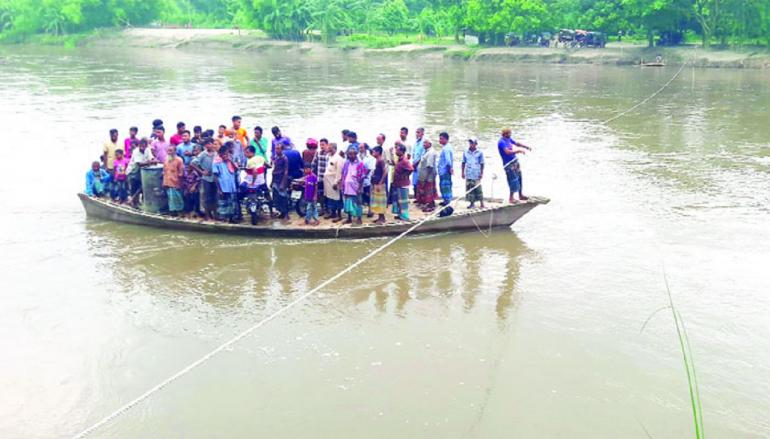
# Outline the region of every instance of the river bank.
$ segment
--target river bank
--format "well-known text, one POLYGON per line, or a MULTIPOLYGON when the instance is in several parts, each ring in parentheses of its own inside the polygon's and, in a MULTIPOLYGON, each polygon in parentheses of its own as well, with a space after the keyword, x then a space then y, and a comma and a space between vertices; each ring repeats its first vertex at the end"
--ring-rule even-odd
POLYGON ((703 68, 746 68, 765 69, 770 68, 770 52, 760 49, 720 50, 716 49, 704 50, 695 46, 663 47, 652 48, 627 42, 614 42, 601 49, 584 48, 580 49, 525 47, 485 47, 446 43, 442 44, 416 43, 400 45, 388 48, 368 48, 354 42, 341 42, 329 47, 318 42, 289 42, 269 39, 263 32, 255 30, 213 29, 134 28, 123 30, 105 30, 77 39, 76 46, 161 48, 171 48, 185 50, 238 50, 248 52, 272 51, 276 50, 302 53, 340 51, 362 56, 421 57, 456 59, 477 62, 495 62, 553 64, 634 65, 643 60, 653 60, 659 53, 670 65, 687 61, 703 68))

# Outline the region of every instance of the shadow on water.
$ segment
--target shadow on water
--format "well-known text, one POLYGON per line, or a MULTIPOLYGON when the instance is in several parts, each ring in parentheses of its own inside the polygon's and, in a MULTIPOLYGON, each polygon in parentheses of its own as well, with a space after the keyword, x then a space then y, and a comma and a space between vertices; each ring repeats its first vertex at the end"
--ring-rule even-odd
MULTIPOLYGON (((384 243, 384 239, 351 241, 254 239, 193 233, 183 233, 97 221, 87 221, 85 226, 89 251, 97 258, 97 270, 108 271, 117 282, 117 288, 131 298, 140 295, 150 295, 165 302, 179 304, 192 311, 238 314, 277 309, 330 277, 384 243)), ((469 313, 481 304, 492 309, 500 320, 504 320, 520 301, 520 292, 517 287, 521 260, 532 252, 512 231, 499 230, 486 237, 476 232, 413 237, 397 243, 319 293, 332 313, 347 313, 346 309, 369 309, 375 313, 390 313, 406 319, 414 304, 423 302, 439 308, 457 308, 469 313)))

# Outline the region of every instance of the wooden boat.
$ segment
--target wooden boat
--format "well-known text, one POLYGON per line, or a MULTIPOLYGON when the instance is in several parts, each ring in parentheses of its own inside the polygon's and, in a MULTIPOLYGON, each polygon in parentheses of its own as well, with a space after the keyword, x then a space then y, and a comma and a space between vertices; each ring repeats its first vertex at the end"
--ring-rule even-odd
POLYGON ((646 62, 641 62, 640 65, 642 67, 664 67, 666 63, 662 62, 650 62, 644 63, 646 62))
MULTIPOLYGON (((319 226, 306 226, 303 219, 298 219, 295 215, 293 221, 286 223, 277 220, 266 218, 256 225, 246 224, 234 224, 175 217, 144 212, 138 209, 80 193, 78 195, 88 216, 101 219, 131 224, 178 230, 226 234, 309 239, 357 239, 390 236, 401 234, 428 215, 416 209, 410 210, 410 221, 395 221, 392 214, 387 214, 388 222, 382 225, 374 224, 365 218, 363 226, 345 225, 322 219, 319 226)), ((486 208, 467 209, 464 202, 456 204, 456 210, 452 215, 444 217, 434 216, 410 233, 416 234, 439 233, 468 230, 480 230, 484 233, 493 228, 509 227, 520 218, 538 205, 548 203, 549 199, 542 197, 530 197, 529 200, 516 204, 508 204, 498 200, 485 201, 486 208)))

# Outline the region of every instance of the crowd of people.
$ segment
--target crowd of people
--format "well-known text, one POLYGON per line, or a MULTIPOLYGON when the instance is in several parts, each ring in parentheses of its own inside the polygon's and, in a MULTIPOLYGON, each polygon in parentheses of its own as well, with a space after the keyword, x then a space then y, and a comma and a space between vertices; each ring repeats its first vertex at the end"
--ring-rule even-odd
MULTIPOLYGON (((410 203, 425 212, 433 212, 437 201, 446 206, 452 201, 455 158, 448 132, 438 134, 438 146, 426 138, 424 128, 417 128, 410 143, 408 127, 401 128, 397 138, 388 148, 385 134, 379 134, 373 144, 359 141, 357 133, 346 129, 341 132, 341 145, 324 138, 306 140, 302 151, 276 126, 271 128, 272 138, 268 141, 260 126, 253 127, 253 137, 243 128, 241 116, 232 116, 230 127, 221 124, 216 131, 195 126, 191 133, 184 122, 177 123, 175 133, 168 138, 162 120, 154 120, 150 137, 139 137, 139 129, 131 126, 128 136, 121 143, 117 129, 111 129, 102 150, 101 161, 94 161, 86 176, 85 194, 96 197, 109 197, 117 203, 138 207, 142 193, 141 168, 162 166, 162 187, 167 194, 167 214, 195 216, 208 220, 239 222, 242 218, 241 200, 246 192, 260 193, 268 200, 272 215, 284 221, 289 221, 292 184, 300 181, 306 206, 305 224, 318 225, 320 217, 348 224, 362 224, 363 217, 374 218, 374 223, 385 224, 388 207, 396 220, 408 221, 410 203)), ((484 156, 475 138, 471 138, 462 152, 460 171, 465 184, 468 208, 485 207, 481 184, 485 169, 484 156)), ((509 187, 509 203, 516 203, 527 199, 522 193, 522 176, 517 154, 523 154, 532 148, 514 140, 509 129, 503 129, 497 145, 509 187)))

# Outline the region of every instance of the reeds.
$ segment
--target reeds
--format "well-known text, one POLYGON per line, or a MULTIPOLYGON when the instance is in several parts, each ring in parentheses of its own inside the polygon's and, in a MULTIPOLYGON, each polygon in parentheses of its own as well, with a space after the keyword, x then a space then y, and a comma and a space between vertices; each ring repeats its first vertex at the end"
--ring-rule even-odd
MULTIPOLYGON (((663 274, 669 304, 656 310, 646 319, 639 332, 643 332, 646 326, 653 317, 659 312, 667 309, 671 310, 676 330, 682 356, 682 359, 687 378, 695 435, 695 439, 701 439, 705 438, 705 432, 703 424, 702 409, 696 370, 691 347, 683 319, 676 307, 674 303, 667 276, 664 269, 663 274)), ((642 426, 648 437, 651 436, 642 423, 642 426)))
POLYGON ((669 305, 675 325, 679 342, 687 378, 696 439, 701 439, 705 437, 705 433, 703 425, 702 408, 696 370, 691 347, 683 319, 681 315, 674 304, 669 284, 665 271, 664 272, 664 280, 669 301, 669 305))

